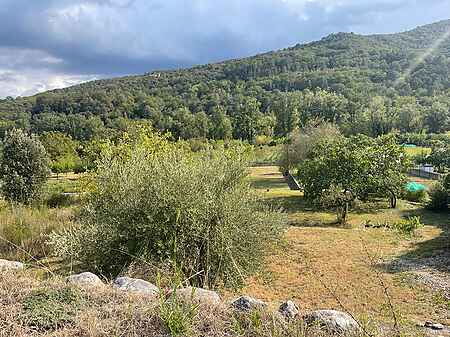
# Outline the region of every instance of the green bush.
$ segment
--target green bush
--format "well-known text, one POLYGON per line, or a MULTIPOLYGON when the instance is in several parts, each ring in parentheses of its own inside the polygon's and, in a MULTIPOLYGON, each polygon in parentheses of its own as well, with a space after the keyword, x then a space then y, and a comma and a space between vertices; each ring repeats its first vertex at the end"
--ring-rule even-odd
POLYGON ((429 203, 427 204, 427 208, 434 211, 444 211, 448 210, 449 197, 449 193, 448 192, 442 183, 439 182, 434 185, 431 188, 429 193, 430 199, 429 203))
POLYGON ((395 229, 402 234, 409 236, 411 236, 415 234, 416 230, 422 227, 423 227, 423 225, 419 216, 415 216, 411 217, 408 217, 408 219, 402 220, 394 224, 394 229, 395 229))
POLYGON ((77 259, 89 267, 106 275, 115 275, 136 260, 148 260, 153 265, 170 263, 195 285, 211 287, 222 285, 231 287, 240 286, 244 277, 254 273, 262 267, 265 253, 279 237, 282 226, 286 220, 284 214, 270 209, 258 200, 248 181, 246 163, 242 155, 234 151, 219 151, 190 154, 175 150, 151 154, 143 149, 134 149, 126 159, 107 155, 99 164, 95 191, 89 194, 80 214, 81 225, 51 238, 57 252, 64 257, 77 259))
POLYGON ((426 201, 428 194, 425 190, 416 191, 412 191, 406 190, 404 193, 404 199, 413 202, 422 202, 426 201))
POLYGON ((45 149, 40 142, 35 136, 28 136, 22 130, 14 129, 6 133, 3 149, 3 154, 0 167, 1 185, 3 194, 7 200, 26 204, 30 204, 40 197, 44 186, 49 174, 48 159, 45 149))
POLYGON ((74 204, 76 200, 76 196, 73 195, 68 193, 55 192, 50 195, 46 198, 46 203, 49 208, 66 207, 68 207, 74 204))

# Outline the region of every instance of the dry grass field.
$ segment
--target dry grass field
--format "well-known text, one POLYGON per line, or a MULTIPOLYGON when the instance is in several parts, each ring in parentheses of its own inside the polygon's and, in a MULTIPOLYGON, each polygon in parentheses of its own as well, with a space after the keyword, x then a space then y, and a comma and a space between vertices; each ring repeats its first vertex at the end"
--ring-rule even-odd
POLYGON ((285 235, 286 246, 281 248, 269 260, 269 272, 250 281, 243 292, 275 304, 290 298, 298 302, 302 310, 321 308, 331 308, 348 310, 360 318, 393 323, 393 311, 389 303, 391 301, 397 320, 404 325, 413 325, 418 321, 431 320, 450 325, 450 298, 445 296, 445 284, 449 285, 450 263, 448 259, 450 219, 447 214, 435 214, 424 210, 421 205, 401 201, 397 210, 389 209, 386 201, 381 200, 361 207, 352 213, 349 218, 350 228, 342 228, 335 223, 335 215, 329 212, 319 211, 308 206, 302 198, 301 192, 289 190, 277 167, 256 167, 251 169, 252 185, 271 203, 278 204, 288 212, 290 226, 285 235), (425 225, 414 237, 406 237, 386 228, 366 228, 365 224, 381 224, 392 223, 411 215, 419 215, 425 225), (444 258, 434 263, 439 256, 444 258), (441 285, 434 287, 433 281, 441 285))

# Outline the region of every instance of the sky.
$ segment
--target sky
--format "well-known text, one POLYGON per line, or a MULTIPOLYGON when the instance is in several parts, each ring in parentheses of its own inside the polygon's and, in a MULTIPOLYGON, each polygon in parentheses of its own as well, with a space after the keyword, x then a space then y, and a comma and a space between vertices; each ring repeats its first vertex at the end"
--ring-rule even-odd
POLYGON ((179 68, 254 55, 262 52, 284 48, 297 44, 317 40, 333 32, 352 32, 365 34, 402 32, 424 24, 450 18, 450 0, 0 0, 0 98, 11 96, 26 96, 51 89, 64 87, 95 79, 150 72, 154 70, 179 68))

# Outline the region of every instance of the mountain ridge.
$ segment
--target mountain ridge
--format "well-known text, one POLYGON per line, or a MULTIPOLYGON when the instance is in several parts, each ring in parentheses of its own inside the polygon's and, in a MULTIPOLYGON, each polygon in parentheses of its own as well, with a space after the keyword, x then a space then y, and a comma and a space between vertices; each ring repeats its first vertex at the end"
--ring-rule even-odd
MULTIPOLYGON (((341 125, 346 124, 345 129, 356 123, 365 123, 356 119, 368 118, 363 116, 375 97, 383 97, 384 110, 390 110, 399 97, 412 97, 419 103, 418 110, 428 109, 434 97, 448 96, 450 85, 450 20, 445 20, 400 33, 363 35, 352 33, 334 33, 316 41, 249 57, 174 70, 156 70, 149 73, 92 81, 27 97, 0 101, 0 133, 14 126, 26 128, 34 132, 57 131, 71 134, 75 138, 91 137, 98 131, 89 131, 90 136, 81 136, 61 125, 60 116, 69 116, 79 128, 84 128, 86 120, 94 121, 98 128, 117 129, 120 118, 149 120, 158 129, 172 132, 176 137, 187 138, 205 137, 212 138, 225 138, 222 131, 219 136, 213 129, 217 126, 217 118, 225 122, 233 137, 250 140, 259 134, 275 137, 285 136, 294 128, 302 125, 312 118, 319 118, 341 125), (436 49, 418 64, 416 60, 432 46, 436 49), (283 108, 281 104, 283 100, 291 102, 283 108), (183 127, 196 130, 185 133, 183 127), (280 110, 289 109, 289 114, 280 110), (313 103, 305 103, 309 98, 313 103)), ((406 131, 421 131, 416 127, 405 127, 396 121, 388 129, 399 128, 406 131)), ((369 131, 364 127, 358 131, 375 135, 380 132, 369 131)), ((425 131, 436 132, 438 128, 427 126, 425 131)))

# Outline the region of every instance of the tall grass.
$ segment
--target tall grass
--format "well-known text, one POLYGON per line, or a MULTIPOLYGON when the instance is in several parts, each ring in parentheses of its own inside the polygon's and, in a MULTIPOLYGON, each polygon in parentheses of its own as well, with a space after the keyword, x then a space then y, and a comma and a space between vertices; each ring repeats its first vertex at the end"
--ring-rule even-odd
POLYGON ((49 209, 45 207, 33 208, 23 206, 13 205, 2 202, 0 205, 0 253, 2 258, 24 261, 29 261, 43 258, 49 255, 50 249, 47 243, 49 234, 54 231, 68 226, 71 221, 72 211, 69 209, 49 209))

